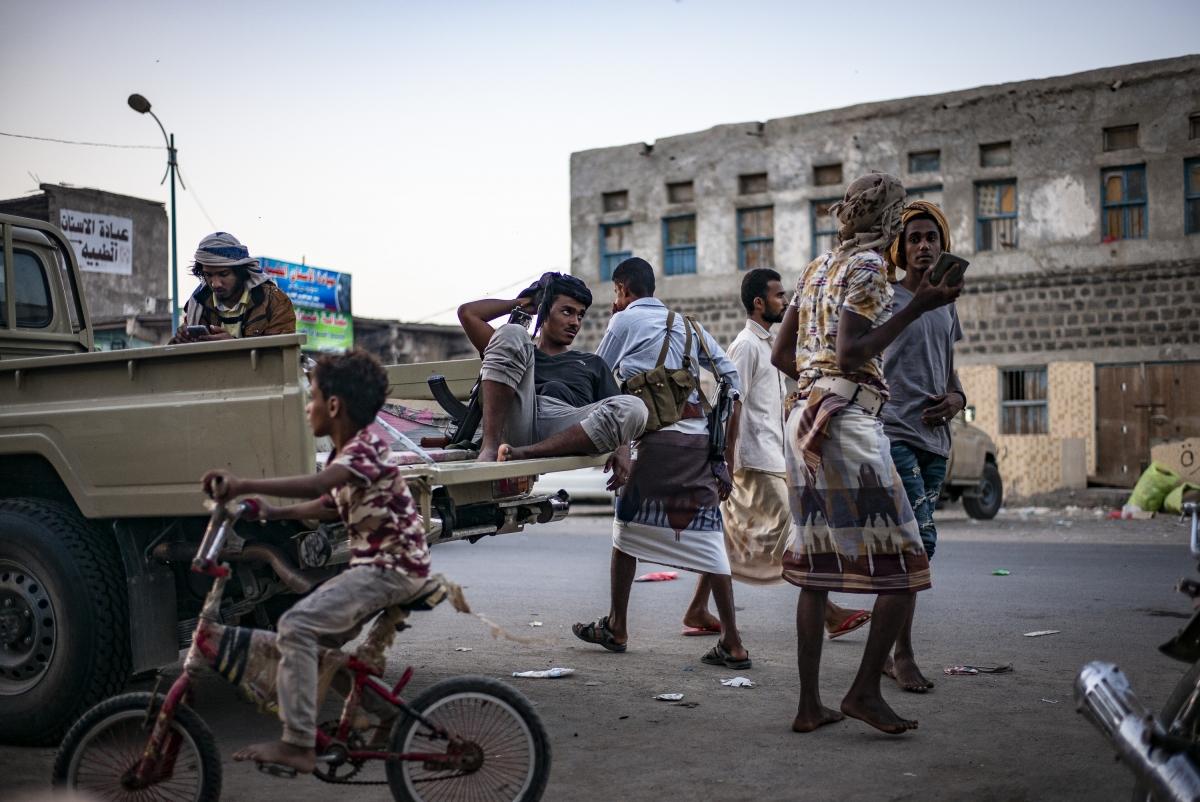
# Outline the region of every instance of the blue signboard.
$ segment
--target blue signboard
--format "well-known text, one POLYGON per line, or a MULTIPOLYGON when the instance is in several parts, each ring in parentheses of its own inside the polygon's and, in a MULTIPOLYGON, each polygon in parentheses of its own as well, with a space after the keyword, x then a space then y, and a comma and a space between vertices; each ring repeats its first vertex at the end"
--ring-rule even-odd
POLYGON ((339 312, 347 315, 351 314, 351 274, 263 257, 257 257, 264 272, 292 301, 295 306, 332 312, 339 312))

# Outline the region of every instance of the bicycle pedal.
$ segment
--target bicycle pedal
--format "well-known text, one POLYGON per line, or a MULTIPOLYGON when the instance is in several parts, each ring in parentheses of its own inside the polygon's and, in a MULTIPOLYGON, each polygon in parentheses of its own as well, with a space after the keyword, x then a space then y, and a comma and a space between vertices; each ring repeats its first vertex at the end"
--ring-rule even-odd
POLYGON ((257 765, 258 770, 264 773, 278 778, 291 779, 295 778, 298 773, 295 768, 281 764, 264 762, 258 762, 257 765))

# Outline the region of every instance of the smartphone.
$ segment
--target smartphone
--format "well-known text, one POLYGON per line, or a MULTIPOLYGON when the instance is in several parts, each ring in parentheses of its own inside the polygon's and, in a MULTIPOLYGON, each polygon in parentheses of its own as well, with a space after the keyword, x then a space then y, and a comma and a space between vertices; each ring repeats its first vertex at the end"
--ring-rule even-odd
POLYGON ((954 286, 961 283, 969 263, 967 260, 944 251, 931 270, 930 283, 938 286, 945 277, 948 286, 954 286))
POLYGON ((192 338, 196 338, 210 334, 209 327, 202 325, 189 325, 185 327, 185 329, 187 335, 192 338))

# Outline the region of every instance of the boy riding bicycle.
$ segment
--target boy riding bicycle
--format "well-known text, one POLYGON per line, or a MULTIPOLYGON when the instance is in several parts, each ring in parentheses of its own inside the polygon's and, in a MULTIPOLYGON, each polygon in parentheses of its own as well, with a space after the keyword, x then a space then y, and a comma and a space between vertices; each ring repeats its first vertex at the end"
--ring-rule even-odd
POLYGON ((323 470, 316 474, 274 479, 245 479, 223 470, 208 471, 202 479, 203 487, 219 503, 250 493, 311 500, 280 508, 261 503, 259 520, 299 519, 342 520, 350 537, 352 552, 349 568, 327 581, 284 614, 278 622, 278 703, 284 731, 280 741, 255 744, 236 752, 233 759, 286 766, 310 774, 316 763, 315 738, 318 695, 318 644, 333 639, 344 643, 355 636, 363 623, 383 608, 409 601, 427 592, 430 559, 423 526, 410 493, 397 468, 387 462, 388 445, 368 429, 386 400, 388 376, 376 357, 357 349, 343 355, 321 357, 310 377, 310 399, 305 410, 314 436, 329 436, 335 446, 323 470))

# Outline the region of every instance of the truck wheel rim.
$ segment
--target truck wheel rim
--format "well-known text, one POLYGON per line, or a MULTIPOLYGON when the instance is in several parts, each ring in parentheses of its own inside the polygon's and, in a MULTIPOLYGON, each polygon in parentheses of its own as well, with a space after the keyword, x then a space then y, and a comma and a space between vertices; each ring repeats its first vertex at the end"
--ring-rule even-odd
POLYGON ((985 478, 980 487, 980 501, 982 506, 986 509, 990 509, 995 502, 996 490, 994 483, 985 478))
POLYGON ((56 641, 57 622, 51 598, 40 578, 26 567, 12 560, 0 560, 0 695, 12 695, 25 693, 40 681, 47 671, 53 657, 56 641))

